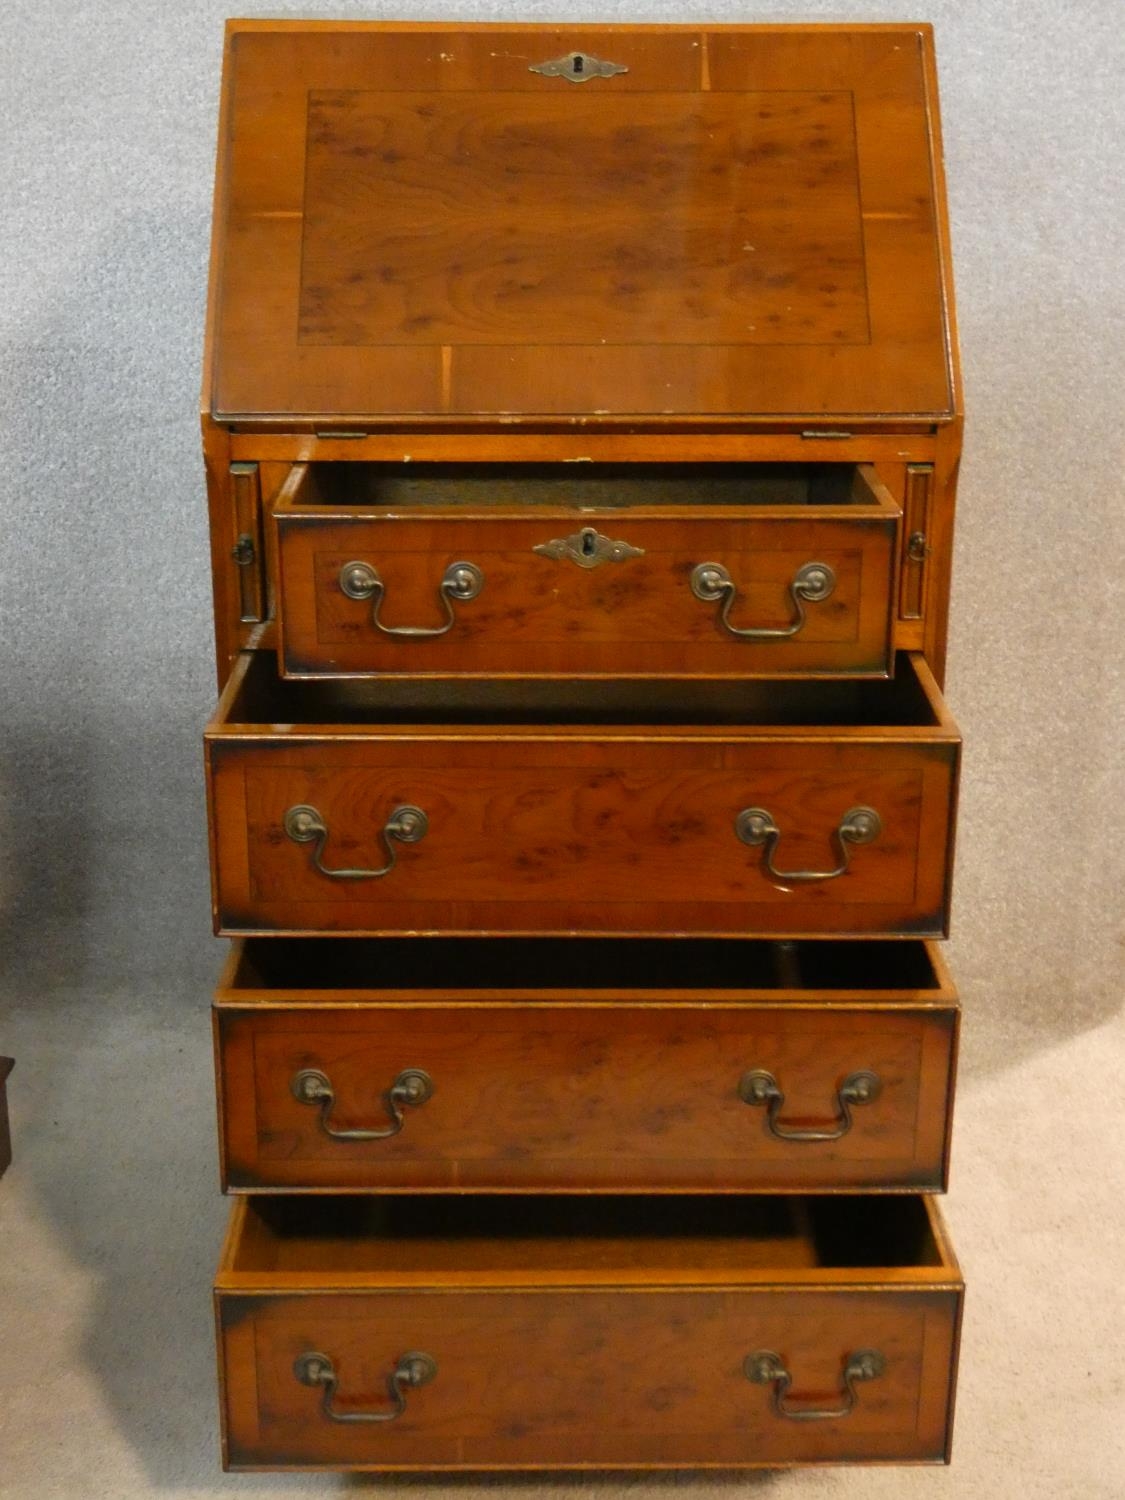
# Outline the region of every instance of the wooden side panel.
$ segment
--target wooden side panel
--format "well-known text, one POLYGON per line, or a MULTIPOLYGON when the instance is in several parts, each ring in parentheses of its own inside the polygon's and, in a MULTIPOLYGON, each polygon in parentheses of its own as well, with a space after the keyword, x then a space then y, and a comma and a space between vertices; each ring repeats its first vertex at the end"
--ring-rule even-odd
POLYGON ((217 680, 220 690, 225 683, 241 644, 240 612, 241 604, 235 575, 236 567, 230 554, 233 517, 229 455, 230 439, 229 432, 205 414, 201 418, 202 440, 208 510, 217 680))
POLYGON ((344 1009, 217 1011, 226 1186, 241 1189, 516 1189, 646 1191, 654 1189, 936 1189, 944 1180, 945 1119, 956 1011, 783 1006, 634 1006, 623 1003, 606 1006, 369 1006, 344 1009), (392 1138, 361 1142, 339 1141, 322 1128, 319 1108, 296 1100, 291 1083, 302 1068, 325 1073, 335 1095, 332 1129, 385 1129, 390 1119, 385 1093, 404 1067, 423 1068, 433 1080, 433 1095, 422 1107, 404 1110, 404 1128, 392 1138), (780 1141, 768 1128, 765 1110, 740 1098, 739 1081, 751 1068, 770 1071, 785 1094, 779 1129, 831 1131, 843 1123, 838 1091, 848 1074, 867 1069, 880 1079, 878 1097, 852 1110, 853 1125, 837 1142, 780 1141))
POLYGON ((231 550, 238 572, 239 617, 241 623, 253 623, 264 619, 265 602, 261 480, 259 464, 240 462, 231 465, 230 473, 233 504, 231 550))
POLYGON ((773 1465, 878 1461, 943 1461, 958 1293, 946 1290, 826 1291, 814 1289, 745 1291, 638 1290, 340 1295, 219 1296, 227 1395, 224 1416, 230 1467, 387 1468, 773 1465), (321 1411, 321 1393, 298 1382, 293 1365, 307 1351, 328 1355, 338 1376, 337 1407, 344 1412, 388 1411, 387 1377, 407 1350, 426 1352, 438 1365, 433 1382, 407 1394, 406 1411, 395 1420, 370 1424, 333 1422, 321 1411), (742 1367, 747 1356, 761 1349, 777 1351, 793 1375, 789 1401, 795 1409, 834 1408, 843 1405, 842 1371, 851 1352, 876 1348, 887 1361, 883 1376, 858 1386, 854 1410, 834 1420, 794 1421, 774 1411, 771 1388, 749 1382, 742 1367))
POLYGON ((929 571, 924 647, 927 661, 939 685, 944 684, 953 553, 956 494, 961 454, 961 425, 959 421, 941 429, 937 433, 931 516, 931 551, 928 561, 929 571))
POLYGON ((924 618, 928 572, 927 560, 932 547, 930 515, 933 478, 932 466, 911 464, 906 467, 898 614, 900 619, 914 621, 924 618))

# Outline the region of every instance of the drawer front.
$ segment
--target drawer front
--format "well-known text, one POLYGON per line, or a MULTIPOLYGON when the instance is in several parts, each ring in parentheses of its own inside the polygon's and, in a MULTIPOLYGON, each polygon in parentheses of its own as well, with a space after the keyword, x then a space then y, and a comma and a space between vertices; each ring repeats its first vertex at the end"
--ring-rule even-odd
POLYGON ((747 742, 721 737, 563 737, 529 735, 417 735, 278 739, 262 743, 230 737, 211 743, 211 802, 217 930, 232 935, 249 932, 464 933, 562 932, 727 935, 941 935, 945 926, 957 751, 953 743, 794 740, 747 742), (847 817, 858 808, 875 812, 865 831, 847 817), (768 816, 769 837, 760 818, 739 819, 754 809, 768 816))
POLYGON ((240 1189, 653 1189, 939 1189, 943 1184, 957 1011, 789 1005, 559 1005, 424 1005, 215 1010, 225 1187, 240 1189))
POLYGON ((890 661, 891 585, 898 521, 888 514, 809 519, 808 513, 765 519, 728 508, 687 517, 575 511, 521 516, 334 517, 278 515, 279 611, 282 671, 291 677, 375 674, 671 675, 798 676, 810 674, 886 675, 890 661), (708 574, 704 565, 719 565, 723 574, 708 574), (466 562, 477 572, 457 574, 466 562))
POLYGON ((958 1293, 951 1290, 695 1290, 525 1290, 259 1295, 219 1294, 225 1448, 228 1467, 393 1468, 772 1465, 813 1462, 940 1461, 946 1456, 958 1293), (391 1380, 407 1352, 428 1356, 430 1380, 415 1387, 400 1377, 400 1400, 391 1404, 391 1380), (777 1405, 781 1381, 750 1361, 759 1378, 747 1374, 747 1358, 769 1352, 792 1379, 777 1405), (850 1402, 845 1371, 863 1350, 877 1353, 874 1378, 853 1380, 850 1402), (311 1368, 334 1382, 308 1385, 311 1368), (354 1420, 375 1413, 391 1420, 354 1420))

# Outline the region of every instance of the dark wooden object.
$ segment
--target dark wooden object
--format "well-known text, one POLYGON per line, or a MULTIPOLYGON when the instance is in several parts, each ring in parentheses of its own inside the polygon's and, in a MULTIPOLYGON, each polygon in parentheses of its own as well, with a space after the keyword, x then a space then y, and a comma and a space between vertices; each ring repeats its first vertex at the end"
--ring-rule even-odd
POLYGON ((7 1099, 7 1079, 14 1066, 14 1059, 0 1057, 0 1177, 10 1164, 12 1159, 10 1127, 7 1099))

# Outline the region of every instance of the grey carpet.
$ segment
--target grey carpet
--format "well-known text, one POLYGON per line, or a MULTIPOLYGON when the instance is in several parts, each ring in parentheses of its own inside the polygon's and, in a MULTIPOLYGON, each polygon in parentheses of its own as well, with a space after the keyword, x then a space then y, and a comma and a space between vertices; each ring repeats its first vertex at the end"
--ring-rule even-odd
MULTIPOLYGON (((368 1482, 219 1474, 208 1287, 225 1207, 217 1192, 207 1002, 220 953, 209 932, 199 731, 212 697, 205 519, 195 416, 223 6, 199 0, 166 7, 11 0, 3 9, 0 112, 4 197, 0 221, 0 430, 4 536, 0 556, 0 1048, 20 1059, 11 1080, 17 1160, 0 1191, 0 1492, 25 1497, 275 1495, 363 1490, 368 1482)), ((936 21, 969 418, 956 562, 949 698, 967 736, 951 960, 965 996, 966 1024, 949 1214, 970 1284, 954 1462, 951 1470, 818 1471, 777 1476, 547 1481, 535 1493, 852 1496, 1119 1498, 1125 1491, 1125 1342, 1121 1313, 1125 1036, 1122 1020, 1123 765, 1122 636, 1125 218, 1122 195, 1125 51, 1118 0, 1053 5, 1036 0, 931 3, 936 21)), ((914 6, 760 2, 751 12, 727 4, 555 4, 527 4, 520 19, 917 19, 914 6)), ((528 1494, 530 1483, 417 1480, 384 1489, 528 1494)), ((246 11, 360 17, 390 12, 339 1, 246 7, 246 11)), ((453 0, 412 17, 501 18, 453 0)))

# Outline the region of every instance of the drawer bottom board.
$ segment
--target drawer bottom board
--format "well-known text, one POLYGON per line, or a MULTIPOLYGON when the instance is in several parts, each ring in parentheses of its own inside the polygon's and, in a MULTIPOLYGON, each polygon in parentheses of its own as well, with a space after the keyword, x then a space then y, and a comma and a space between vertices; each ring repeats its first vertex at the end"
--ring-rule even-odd
POLYGON ((226 1466, 238 1469, 466 1469, 687 1468, 830 1463, 947 1461, 962 1282, 935 1208, 922 1198, 463 1199, 245 1199, 236 1205, 216 1286, 226 1466))

